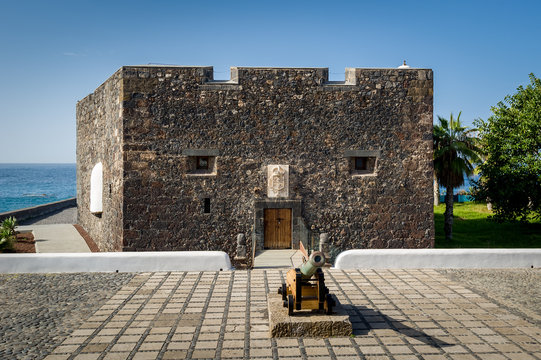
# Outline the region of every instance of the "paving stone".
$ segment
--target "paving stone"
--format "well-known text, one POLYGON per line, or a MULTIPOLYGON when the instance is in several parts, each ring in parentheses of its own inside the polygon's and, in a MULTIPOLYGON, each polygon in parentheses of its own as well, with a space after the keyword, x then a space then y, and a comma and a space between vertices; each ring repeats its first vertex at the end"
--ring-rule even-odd
POLYGON ((421 354, 439 354, 439 350, 436 348, 432 346, 426 345, 416 345, 418 346, 414 346, 415 351, 421 354))
POLYGON ((169 334, 149 334, 145 339, 146 342, 164 342, 166 339, 168 335, 169 334))
POLYGON ((155 360, 159 354, 159 352, 154 351, 151 351, 147 352, 138 352, 134 355, 133 360, 155 360))
POLYGON ((229 340, 240 339, 244 339, 245 335, 245 333, 243 332, 229 332, 226 327, 226 332, 224 336, 224 339, 229 340))
MULTIPOLYGON (((469 300, 473 295, 468 289, 434 271, 344 271, 330 270, 326 276, 327 285, 347 308, 354 327, 355 337, 333 337, 329 339, 305 338, 300 342, 295 338, 280 338, 272 341, 268 338, 266 318, 266 288, 276 289, 282 281, 278 270, 261 271, 237 271, 232 274, 235 282, 242 278, 243 285, 237 289, 234 282, 230 284, 232 273, 169 273, 132 275, 123 285, 112 289, 100 305, 92 304, 91 310, 71 328, 56 343, 53 354, 44 347, 31 346, 23 337, 17 345, 25 348, 31 359, 61 359, 100 356, 104 359, 127 359, 139 340, 144 340, 135 354, 134 358, 204 358, 208 357, 243 358, 248 344, 250 357, 260 359, 273 357, 273 348, 280 357, 299 358, 356 358, 359 350, 367 359, 378 358, 408 359, 413 356, 428 359, 532 359, 539 358, 541 329, 487 299, 480 297, 480 306, 469 300), (377 328, 366 328, 366 318, 376 320, 377 328), (176 307, 174 313, 166 313, 173 303, 176 307), (433 344, 449 344, 453 346, 441 345, 441 350, 433 344), (299 347, 303 343, 305 347, 301 355, 299 347), (199 308, 200 313, 190 312, 199 308), (195 325, 186 325, 190 320, 195 325)), ((13 359, 24 358, 24 354, 15 355, 13 345, 1 343, 0 358, 13 359)), ((3 316, 0 309, 0 318, 13 325, 13 319, 3 316)), ((5 279, 0 275, 0 290, 5 290, 5 279)), ((57 291, 62 284, 50 284, 51 291, 57 291)), ((6 297, 0 292, 0 301, 6 297)))
POLYGON ((74 360, 96 360, 99 358, 100 354, 98 353, 95 353, 91 354, 80 354, 74 357, 74 360))
POLYGON ((80 347, 77 345, 61 345, 57 347, 56 347, 53 352, 56 353, 71 353, 77 350, 80 347))
POLYGON ((176 360, 185 358, 187 354, 187 351, 183 350, 167 350, 164 354, 162 359, 165 359, 176 360))
POLYGON ((117 335, 120 331, 122 329, 116 328, 104 328, 97 334, 98 336, 109 335, 117 335))
POLYGON ((452 354, 450 355, 451 359, 456 360, 473 360, 477 359, 472 355, 468 354, 452 354))
POLYGON ((351 344, 351 342, 349 338, 331 338, 328 340, 331 345, 335 346, 339 345, 344 346, 350 346, 351 344))
POLYGON ((223 349, 221 353, 221 357, 226 358, 243 358, 244 354, 244 349, 223 349))
POLYGON ((392 345, 394 346, 387 346, 388 351, 392 354, 411 354, 412 352, 412 351, 409 347, 405 346, 396 346, 392 345))
POLYGON ((286 348, 279 347, 278 350, 278 356, 281 357, 295 357, 300 358, 301 354, 300 350, 298 347, 294 347, 286 348))
POLYGON ((192 358, 213 358, 215 355, 215 350, 195 350, 192 355, 192 358))
POLYGON ((494 348, 487 344, 467 344, 466 347, 470 349, 472 352, 477 353, 481 353, 496 352, 496 350, 494 348))
POLYGON ((250 356, 255 357, 272 357, 272 349, 270 348, 250 348, 250 356))
POLYGON ((226 348, 243 348, 244 346, 244 341, 236 340, 227 340, 223 342, 223 347, 226 348))
POLYGON ((250 343, 250 347, 256 348, 263 347, 267 348, 271 346, 271 342, 270 339, 260 339, 256 340, 251 340, 250 343))
POLYGON ((149 350, 161 350, 162 346, 163 348, 163 343, 161 342, 143 342, 140 347, 139 349, 144 351, 149 350))
POLYGON ((323 339, 311 338, 305 338, 304 340, 303 338, 304 345, 308 347, 308 346, 319 347, 326 346, 325 342, 323 339))
POLYGON ((104 360, 125 360, 129 357, 130 353, 131 352, 108 352, 103 359, 104 360))
POLYGON ((445 356, 441 355, 425 355, 423 358, 426 360, 447 360, 447 358, 445 356))
POLYGON ((117 343, 112 347, 111 351, 116 352, 129 352, 133 350, 135 348, 136 344, 137 343, 117 343))
POLYGON ((218 343, 218 341, 199 341, 199 339, 196 343, 195 348, 198 349, 215 349, 218 343))
POLYGON ((537 353, 541 352, 541 343, 537 342, 539 343, 532 343, 525 344, 523 343, 519 345, 524 349, 524 350, 529 352, 530 353, 537 353))
POLYGON ((107 348, 109 344, 105 343, 100 343, 92 344, 92 343, 87 345, 82 349, 82 353, 94 353, 98 352, 98 353, 103 351, 107 348))
POLYGON ((309 356, 315 356, 313 355, 322 356, 328 356, 329 354, 329 350, 325 347, 314 347, 310 346, 305 348, 306 354, 309 356))
POLYGON ((67 360, 70 356, 69 354, 65 355, 56 354, 52 354, 45 357, 44 360, 67 360))
POLYGON ((150 331, 150 333, 151 335, 156 334, 166 334, 170 332, 171 328, 172 327, 152 327, 150 331))

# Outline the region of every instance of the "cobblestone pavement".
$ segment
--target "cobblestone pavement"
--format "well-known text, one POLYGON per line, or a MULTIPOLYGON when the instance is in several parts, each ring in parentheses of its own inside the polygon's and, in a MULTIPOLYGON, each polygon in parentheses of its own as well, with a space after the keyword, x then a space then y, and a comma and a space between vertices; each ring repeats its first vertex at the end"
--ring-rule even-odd
POLYGON ((348 311, 354 327, 355 336, 323 339, 307 338, 269 339, 266 296, 267 292, 275 292, 285 275, 285 270, 255 270, 251 271, 219 272, 146 273, 138 274, 107 301, 45 359, 199 359, 203 358, 270 359, 458 359, 541 359, 541 328, 535 325, 435 270, 391 270, 353 271, 330 270, 326 272, 327 285, 348 311))
POLYGON ((541 268, 519 268, 515 269, 443 269, 437 270, 441 273, 497 303, 498 304, 504 306, 513 313, 523 316, 538 326, 541 326, 541 268))
POLYGON ((106 299, 113 295, 136 274, 80 274, 0 274, 0 359, 41 359, 59 345, 89 317, 103 305, 106 299))

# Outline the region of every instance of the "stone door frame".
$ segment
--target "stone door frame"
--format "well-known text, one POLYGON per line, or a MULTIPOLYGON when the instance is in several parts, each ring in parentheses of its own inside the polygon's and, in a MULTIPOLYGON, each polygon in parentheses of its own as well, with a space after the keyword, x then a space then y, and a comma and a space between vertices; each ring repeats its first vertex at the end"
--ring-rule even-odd
POLYGON ((254 251, 264 250, 264 209, 269 209, 288 208, 292 210, 291 218, 292 228, 291 235, 292 249, 298 249, 300 240, 300 226, 302 223, 302 200, 270 199, 263 200, 254 200, 254 222, 253 243, 255 244, 254 251))

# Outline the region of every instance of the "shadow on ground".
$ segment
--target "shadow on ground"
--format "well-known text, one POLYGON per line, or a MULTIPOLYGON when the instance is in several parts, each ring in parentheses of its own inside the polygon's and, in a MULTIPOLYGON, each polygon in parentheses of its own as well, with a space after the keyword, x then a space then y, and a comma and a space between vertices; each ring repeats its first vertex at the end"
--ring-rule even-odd
POLYGON ((59 209, 40 216, 30 218, 19 222, 19 225, 37 225, 60 224, 73 224, 77 223, 77 207, 69 207, 67 208, 59 209))
POLYGON ((375 310, 365 307, 342 304, 343 309, 349 314, 353 329, 353 334, 356 336, 367 335, 371 329, 387 329, 408 337, 414 338, 418 341, 435 348, 441 348, 455 345, 438 339, 421 331, 408 326, 403 323, 403 321, 395 319, 375 310))

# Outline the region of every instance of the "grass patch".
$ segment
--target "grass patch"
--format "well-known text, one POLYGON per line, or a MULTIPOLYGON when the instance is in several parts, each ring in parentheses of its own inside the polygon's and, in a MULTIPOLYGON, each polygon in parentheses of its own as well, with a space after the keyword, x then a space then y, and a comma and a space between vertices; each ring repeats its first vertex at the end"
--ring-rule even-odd
POLYGON ((487 218, 493 213, 487 209, 486 204, 469 202, 467 203, 454 203, 453 241, 447 242, 444 235, 444 218, 445 204, 441 204, 434 208, 435 226, 435 248, 541 248, 541 221, 532 221, 528 223, 512 222, 498 223, 487 218))

